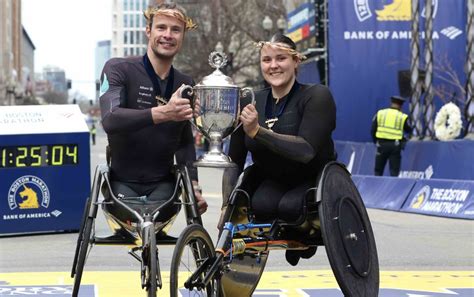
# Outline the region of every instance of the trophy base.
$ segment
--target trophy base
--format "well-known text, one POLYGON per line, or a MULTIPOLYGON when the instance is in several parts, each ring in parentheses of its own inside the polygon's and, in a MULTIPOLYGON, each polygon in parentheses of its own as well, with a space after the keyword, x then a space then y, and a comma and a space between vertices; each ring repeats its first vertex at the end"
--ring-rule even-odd
POLYGON ((222 153, 214 153, 208 152, 204 154, 193 164, 197 167, 225 168, 236 167, 238 166, 233 162, 232 161, 230 157, 222 153))

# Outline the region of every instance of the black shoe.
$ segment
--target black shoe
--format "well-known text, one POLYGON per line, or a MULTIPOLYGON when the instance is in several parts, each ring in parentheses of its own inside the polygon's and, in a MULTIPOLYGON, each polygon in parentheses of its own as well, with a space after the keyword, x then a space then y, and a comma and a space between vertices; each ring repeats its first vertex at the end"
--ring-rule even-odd
POLYGON ((305 259, 308 259, 315 255, 315 254, 317 250, 317 246, 312 246, 305 250, 300 251, 301 255, 300 256, 305 259))
POLYGON ((300 257, 299 251, 297 250, 286 250, 285 255, 285 257, 288 263, 292 265, 292 266, 296 266, 299 261, 300 257))
POLYGON ((298 263, 300 258, 308 259, 312 257, 316 252, 317 248, 317 246, 313 246, 315 247, 309 247, 308 249, 304 250, 286 250, 285 255, 287 262, 293 266, 296 266, 298 263))

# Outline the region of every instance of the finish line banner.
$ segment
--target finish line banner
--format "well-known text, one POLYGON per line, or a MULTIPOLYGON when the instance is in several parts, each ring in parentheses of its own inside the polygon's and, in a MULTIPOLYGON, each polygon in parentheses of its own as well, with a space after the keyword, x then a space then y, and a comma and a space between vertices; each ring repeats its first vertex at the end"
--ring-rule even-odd
MULTIPOLYGON (((370 136, 371 120, 378 109, 387 107, 390 103, 389 97, 400 94, 398 86, 398 71, 410 69, 411 19, 411 0, 328 0, 329 21, 329 84, 337 105, 337 128, 333 137, 338 140, 363 141, 371 141, 370 136)), ((454 85, 443 82, 439 75, 445 74, 448 67, 454 70, 463 84, 465 77, 463 68, 466 58, 466 0, 433 0, 434 8, 433 33, 435 75, 433 86, 442 89, 446 95, 444 100, 448 100, 456 90, 454 85)), ((424 24, 425 20, 423 5, 424 1, 420 1, 421 5, 420 30, 420 53, 422 54, 425 41, 424 24)), ((435 103, 438 109, 442 103, 439 97, 435 97, 435 103)), ((423 58, 420 58, 420 68, 424 68, 423 58)), ((408 104, 404 104, 404 112, 408 113, 408 104)), ((461 96, 459 89, 456 95, 461 96)))

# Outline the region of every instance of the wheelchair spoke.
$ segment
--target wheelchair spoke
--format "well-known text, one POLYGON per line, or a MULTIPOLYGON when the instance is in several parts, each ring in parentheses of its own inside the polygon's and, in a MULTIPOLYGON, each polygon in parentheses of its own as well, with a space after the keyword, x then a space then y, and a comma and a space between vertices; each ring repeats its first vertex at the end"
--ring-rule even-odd
POLYGON ((206 259, 214 257, 214 248, 207 232, 199 225, 189 225, 183 232, 179 238, 174 251, 171 267, 170 283, 171 297, 183 296, 187 297, 196 296, 217 296, 216 291, 218 287, 215 279, 211 279, 208 285, 203 284, 204 271, 195 275, 190 279, 194 272, 203 264, 206 259))

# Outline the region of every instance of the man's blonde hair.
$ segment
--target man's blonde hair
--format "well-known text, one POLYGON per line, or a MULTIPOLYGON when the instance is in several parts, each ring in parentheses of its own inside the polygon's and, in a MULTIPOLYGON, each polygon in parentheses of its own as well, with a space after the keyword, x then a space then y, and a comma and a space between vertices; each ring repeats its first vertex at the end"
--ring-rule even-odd
POLYGON ((157 5, 148 7, 143 13, 145 18, 146 18, 147 26, 151 27, 153 23, 153 19, 155 15, 164 15, 168 16, 173 17, 184 23, 185 30, 195 29, 197 26, 192 19, 186 16, 185 10, 181 7, 174 3, 163 3, 157 5))

